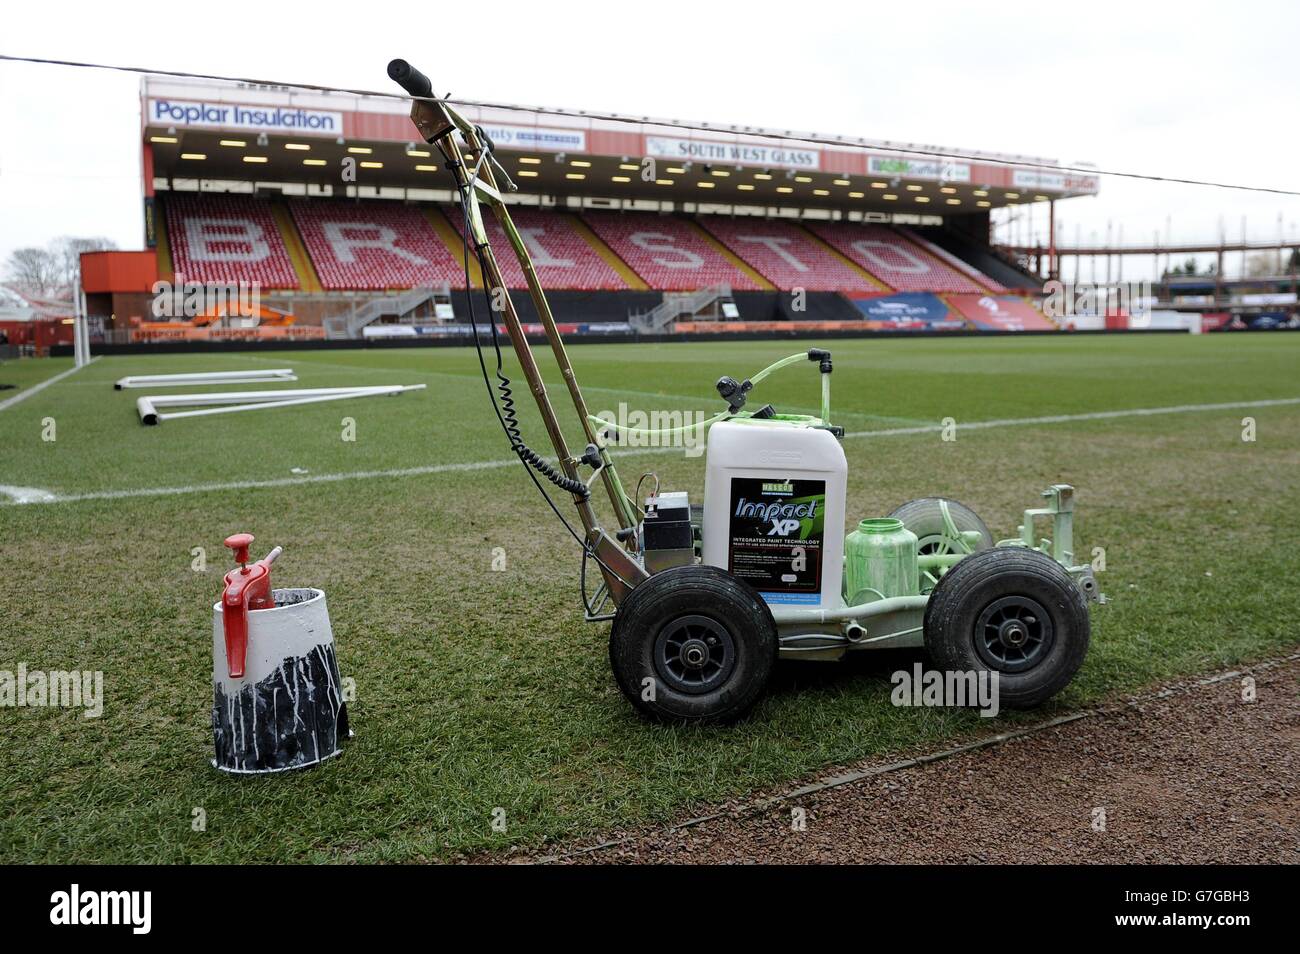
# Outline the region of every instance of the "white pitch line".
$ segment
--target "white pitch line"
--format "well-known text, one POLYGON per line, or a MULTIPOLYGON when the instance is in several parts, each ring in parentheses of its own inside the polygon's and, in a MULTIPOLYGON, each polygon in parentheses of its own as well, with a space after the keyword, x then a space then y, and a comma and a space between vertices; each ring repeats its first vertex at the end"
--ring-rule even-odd
POLYGON ((37 502, 45 503, 57 501, 57 497, 48 491, 38 488, 4 485, 0 485, 0 494, 11 498, 13 503, 21 504, 37 502))
MULTIPOLYGON (((79 367, 75 366, 42 381, 5 400, 0 402, 0 412, 23 401, 46 388, 60 381, 86 366, 79 367)), ((91 358, 89 363, 99 360, 99 355, 91 358)))
POLYGON ((494 469, 519 464, 518 457, 505 460, 455 463, 394 469, 362 471, 329 474, 190 485, 87 492, 79 494, 58 495, 25 501, 29 503, 65 503, 96 500, 112 500, 159 496, 170 496, 231 490, 274 488, 298 485, 382 478, 394 478, 454 472, 494 469))
MULTIPOLYGON (((1054 415, 1009 419, 997 419, 953 424, 956 430, 973 430, 1019 426, 1027 426, 1078 422, 1083 421, 1235 409, 1281 406, 1300 404, 1300 398, 1277 399, 1209 404, 1196 404, 1082 413, 1067 415, 1054 415)), ((943 424, 882 430, 846 433, 845 438, 889 436, 940 432, 945 429, 943 424)))
MULTIPOLYGON (((518 464, 518 457, 501 460, 453 463, 404 468, 178 486, 101 491, 33 498, 25 502, 34 504, 123 499, 290 486, 356 480, 418 476, 452 472, 468 472, 503 468, 518 464)), ((1083 421, 1295 405, 1300 405, 1300 397, 1208 404, 1195 404, 1046 416, 978 421, 954 425, 959 430, 974 430, 1021 426, 1050 425, 1083 421)), ((886 437, 936 433, 944 430, 943 424, 846 433, 845 438, 886 437)), ((682 448, 675 447, 621 448, 626 456, 682 452, 682 448)))

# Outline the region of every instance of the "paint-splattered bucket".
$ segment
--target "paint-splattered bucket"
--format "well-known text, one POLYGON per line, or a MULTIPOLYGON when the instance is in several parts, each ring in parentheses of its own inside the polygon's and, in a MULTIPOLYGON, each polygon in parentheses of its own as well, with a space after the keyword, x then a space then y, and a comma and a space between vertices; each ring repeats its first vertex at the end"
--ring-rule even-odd
POLYGON ((341 742, 351 735, 324 592, 313 588, 273 589, 274 607, 249 612, 246 661, 243 677, 231 678, 227 664, 222 603, 216 603, 213 610, 213 696, 212 719, 216 768, 233 773, 266 773, 308 767, 340 753, 341 742))

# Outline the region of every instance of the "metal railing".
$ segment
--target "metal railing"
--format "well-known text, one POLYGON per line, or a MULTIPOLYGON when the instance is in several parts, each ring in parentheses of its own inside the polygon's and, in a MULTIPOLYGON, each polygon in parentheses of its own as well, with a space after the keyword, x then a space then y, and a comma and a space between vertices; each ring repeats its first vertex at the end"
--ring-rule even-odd
POLYGON ((681 316, 693 317, 721 300, 730 299, 732 292, 729 285, 722 284, 691 292, 677 293, 665 293, 661 303, 649 311, 629 313, 629 324, 637 334, 654 333, 661 331, 681 316))
POLYGON ((361 336, 363 328, 383 318, 392 317, 402 320, 427 303, 451 302, 450 289, 447 284, 438 289, 428 288, 412 289, 402 293, 374 299, 357 309, 351 315, 330 316, 322 320, 328 339, 355 339, 361 336))

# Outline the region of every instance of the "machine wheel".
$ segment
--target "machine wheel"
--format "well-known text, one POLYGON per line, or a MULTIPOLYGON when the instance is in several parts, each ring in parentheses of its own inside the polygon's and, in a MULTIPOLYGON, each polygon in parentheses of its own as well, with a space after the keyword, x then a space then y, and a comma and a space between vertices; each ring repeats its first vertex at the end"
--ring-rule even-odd
POLYGON ((1029 708, 1041 704, 1068 684, 1086 657, 1090 636, 1090 621, 1086 601, 1071 576, 1049 556, 1026 548, 1009 547, 985 550, 962 559, 940 579, 927 604, 924 619, 925 645, 938 668, 951 671, 998 671, 1000 705, 1010 708, 1029 708))
POLYGON ((946 502, 953 522, 959 531, 979 531, 982 540, 975 547, 976 551, 992 548, 994 542, 988 527, 974 511, 957 501, 938 497, 928 497, 908 501, 891 512, 888 516, 902 521, 905 527, 918 537, 918 555, 941 554, 953 552, 947 537, 940 502, 946 502))
POLYGON ((765 602, 750 588, 715 566, 689 565, 668 569, 639 584, 620 605, 610 633, 610 661, 616 681, 627 700, 646 716, 678 723, 731 722, 745 713, 763 693, 777 658, 778 640, 776 625, 765 602))

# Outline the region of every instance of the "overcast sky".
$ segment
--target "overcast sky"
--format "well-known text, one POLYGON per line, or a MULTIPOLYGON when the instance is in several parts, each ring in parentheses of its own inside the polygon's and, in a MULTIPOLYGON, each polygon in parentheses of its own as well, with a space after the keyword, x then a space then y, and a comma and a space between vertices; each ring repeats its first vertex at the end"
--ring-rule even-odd
MULTIPOLYGON (((6 4, 0 42, 2 53, 386 90, 385 64, 395 55, 409 59, 431 76, 438 90, 463 97, 776 127, 1041 156, 1109 169, 1300 190, 1300 126, 1295 122, 1300 5, 1291 2, 1049 3, 792 4, 787 2, 619 3, 498 0, 481 6, 478 22, 442 2, 306 5, 268 0, 189 4, 43 1, 6 4)), ((107 235, 126 248, 142 247, 138 78, 132 75, 0 62, 0 260, 18 246, 43 244, 59 234, 107 235)), ((1058 207, 1066 244, 1106 235, 1108 222, 1129 244, 1171 231, 1174 240, 1214 240, 1223 224, 1229 236, 1268 239, 1300 239, 1300 198, 1107 178, 1098 197, 1068 200, 1058 207)), ((1150 259, 1133 261, 1124 277, 1141 278, 1152 269, 1150 259)))

